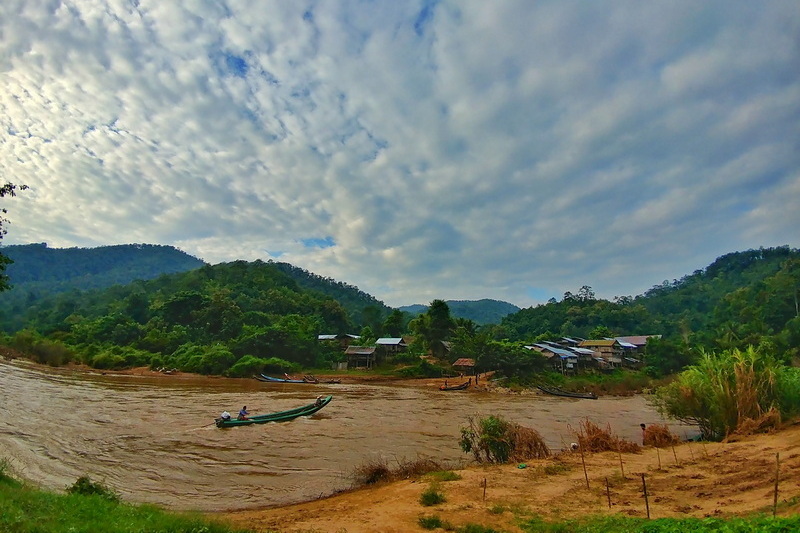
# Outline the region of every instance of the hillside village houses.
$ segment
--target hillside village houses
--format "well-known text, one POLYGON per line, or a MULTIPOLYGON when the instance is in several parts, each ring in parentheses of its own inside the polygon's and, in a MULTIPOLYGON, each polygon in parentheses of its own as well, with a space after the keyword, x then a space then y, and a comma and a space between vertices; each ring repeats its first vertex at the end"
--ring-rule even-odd
MULTIPOLYGON (((549 360, 553 370, 563 373, 575 373, 583 369, 592 369, 609 370, 622 367, 633 368, 641 368, 643 350, 649 338, 661 338, 661 335, 638 335, 599 339, 587 339, 563 337, 558 341, 545 341, 525 346, 525 348, 538 352, 549 360)), ((373 346, 361 346, 352 344, 359 340, 360 336, 347 334, 337 335, 320 334, 317 340, 321 342, 337 342, 344 351, 347 358, 346 367, 351 369, 360 368, 370 369, 374 366, 379 355, 385 356, 397 354, 406 350, 409 343, 402 337, 377 339, 373 346)), ((460 359, 453 364, 455 369, 462 372, 466 369, 465 362, 469 361, 473 367, 475 363, 470 360, 460 359)))

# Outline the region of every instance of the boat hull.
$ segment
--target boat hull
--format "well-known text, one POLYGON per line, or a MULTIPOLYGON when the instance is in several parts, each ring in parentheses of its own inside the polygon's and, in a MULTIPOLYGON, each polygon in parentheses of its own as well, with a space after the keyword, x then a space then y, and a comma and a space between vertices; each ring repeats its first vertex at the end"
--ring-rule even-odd
POLYGON ((332 394, 311 404, 288 410, 261 415, 255 415, 243 420, 234 419, 226 420, 219 418, 215 419, 216 426, 220 428, 225 428, 273 422, 280 422, 289 421, 299 417, 312 415, 326 406, 332 399, 332 394))

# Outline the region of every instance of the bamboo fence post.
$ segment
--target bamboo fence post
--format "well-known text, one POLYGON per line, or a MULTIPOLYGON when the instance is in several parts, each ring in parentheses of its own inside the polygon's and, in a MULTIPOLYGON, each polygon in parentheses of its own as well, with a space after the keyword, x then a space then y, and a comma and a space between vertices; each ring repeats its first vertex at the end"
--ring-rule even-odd
POLYGON ((618 444, 618 450, 617 448, 622 478, 624 480, 626 480, 626 477, 624 471, 623 461, 622 457, 621 452, 618 444))
POLYGON ((484 477, 483 484, 483 498, 484 502, 486 498, 487 480, 486 477, 485 479, 484 477))
POLYGON ((672 447, 672 449, 676 465, 679 466, 679 462, 677 456, 675 447, 673 442, 672 447))
POLYGON ((659 471, 662 470, 662 465, 660 455, 660 451, 658 447, 656 447, 657 454, 658 460, 658 467, 659 471))
POLYGON ((586 482, 587 489, 590 489, 589 481, 585 460, 583 446, 582 442, 579 447, 580 449, 583 468, 586 482))
POLYGON ((689 448, 692 462, 694 462, 694 458, 692 446, 691 441, 688 437, 688 433, 686 432, 685 431, 686 440, 688 448, 689 448))
POLYGON ((778 496, 779 478, 780 466, 779 453, 776 453, 776 463, 775 482, 774 486, 773 509, 773 517, 776 517, 777 507, 778 496))
POLYGON ((605 479, 606 484, 606 488, 608 504, 608 508, 611 509, 612 507, 610 495, 610 489, 608 480, 608 476, 605 479))
POLYGON ((643 487, 643 491, 646 505, 647 519, 650 519, 650 515, 649 502, 646 483, 645 479, 645 475, 643 472, 641 475, 643 487))

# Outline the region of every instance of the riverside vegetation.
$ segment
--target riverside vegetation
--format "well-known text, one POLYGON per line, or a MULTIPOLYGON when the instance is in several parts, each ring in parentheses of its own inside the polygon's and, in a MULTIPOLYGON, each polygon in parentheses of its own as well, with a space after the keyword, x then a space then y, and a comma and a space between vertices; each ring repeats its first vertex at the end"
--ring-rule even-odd
MULTIPOLYGON (((336 284, 279 264, 239 261, 93 291, 73 291, 30 298, 30 306, 0 310, 5 343, 38 362, 54 365, 76 362, 103 369, 145 366, 235 377, 273 369, 280 371, 325 368, 343 360, 341 348, 316 342, 318 332, 360 332, 363 344, 380 335, 414 337, 407 354, 380 354, 380 370, 408 376, 442 376, 456 357, 474 358, 478 372, 493 371, 513 388, 547 380, 564 386, 642 388, 663 384, 652 397, 663 414, 698 425, 706 439, 721 439, 732 434, 770 430, 800 413, 800 377, 791 364, 800 356, 800 251, 782 247, 732 253, 682 279, 660 284, 641 296, 600 300, 587 285, 560 300, 507 315, 500 324, 480 326, 469 320, 453 318, 445 301, 434 300, 425 313, 413 318, 388 308, 352 287, 336 284), (568 335, 595 337, 645 333, 661 333, 663 337, 646 345, 644 371, 584 375, 571 378, 546 372, 543 357, 524 348, 523 344, 568 335), (433 362, 419 357, 431 353, 433 362)), ((66 519, 76 531, 234 531, 184 515, 179 519, 148 506, 131 507, 100 494, 51 495, 17 482, 8 477, 4 464, 1 478, 0 525, 13 532, 64 531, 44 528, 66 519)), ((797 530, 798 518, 738 518, 725 521, 664 519, 646 522, 631 518, 614 517, 555 524, 530 519, 519 526, 525 531, 743 531, 797 530)), ((510 427, 519 436, 525 433, 509 421, 477 421, 462 437, 462 450, 474 453, 488 432, 500 436, 510 427)), ((487 448, 495 460, 517 458, 513 450, 492 445, 487 448)), ((441 521, 436 527, 454 531, 492 531, 481 526, 453 528, 441 521)))

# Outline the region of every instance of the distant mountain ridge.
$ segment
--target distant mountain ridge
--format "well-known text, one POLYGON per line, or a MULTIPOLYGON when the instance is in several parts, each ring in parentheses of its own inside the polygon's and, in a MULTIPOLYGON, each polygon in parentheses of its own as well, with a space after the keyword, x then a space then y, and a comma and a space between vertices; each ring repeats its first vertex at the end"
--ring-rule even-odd
POLYGON ((118 284, 126 284, 136 280, 147 280, 166 274, 188 271, 204 266, 205 262, 174 247, 165 245, 137 244, 116 245, 91 248, 49 248, 46 243, 3 246, 0 252, 15 261, 5 270, 13 287, 20 288, 35 284, 40 288, 69 290, 73 288, 84 289, 103 288, 118 284))
MULTIPOLYGON (((471 320, 480 325, 493 324, 499 324, 504 317, 510 314, 518 312, 520 308, 508 302, 491 299, 482 299, 480 300, 447 300, 446 302, 450 308, 451 316, 458 318, 462 318, 471 320)), ((398 309, 412 315, 418 315, 427 311, 428 306, 419 304, 398 307, 398 309)))

